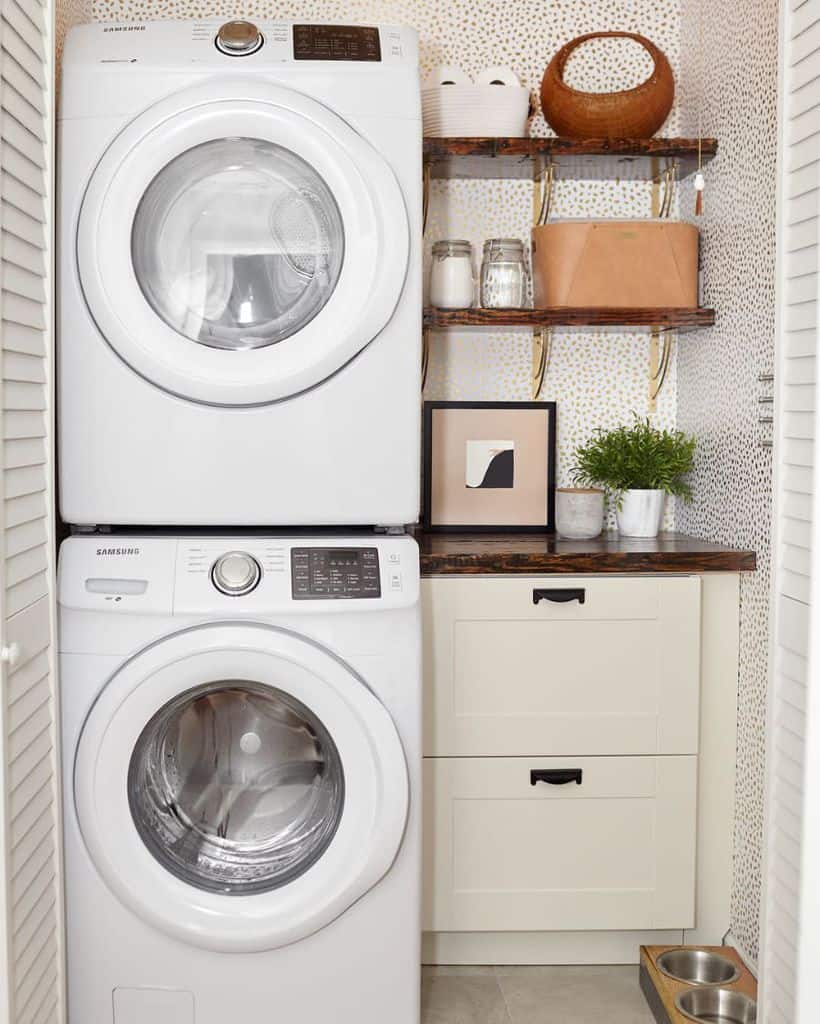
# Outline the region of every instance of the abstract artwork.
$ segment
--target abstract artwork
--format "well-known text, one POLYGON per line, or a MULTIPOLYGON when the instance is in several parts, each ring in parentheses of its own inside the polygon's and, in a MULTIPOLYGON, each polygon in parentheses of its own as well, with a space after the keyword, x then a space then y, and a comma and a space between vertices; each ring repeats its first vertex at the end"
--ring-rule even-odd
POLYGON ((471 488, 512 488, 514 484, 514 441, 482 440, 466 440, 466 487, 471 488))
POLYGON ((424 408, 424 524, 428 529, 489 531, 495 529, 529 531, 552 531, 554 519, 556 454, 556 404, 549 402, 426 402, 424 408))

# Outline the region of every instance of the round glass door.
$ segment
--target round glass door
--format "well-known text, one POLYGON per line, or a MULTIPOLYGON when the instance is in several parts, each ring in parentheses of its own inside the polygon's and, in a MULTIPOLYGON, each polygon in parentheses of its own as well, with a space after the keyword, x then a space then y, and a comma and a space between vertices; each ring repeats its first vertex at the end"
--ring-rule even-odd
POLYGON ((235 896, 271 891, 298 878, 321 857, 336 833, 344 806, 344 777, 338 749, 324 725, 304 704, 277 689, 243 680, 212 683, 186 691, 157 712, 143 729, 131 757, 128 775, 129 807, 138 832, 149 851, 172 875, 200 889, 235 896))
POLYGON ((279 948, 313 933, 337 918, 383 877, 393 863, 404 836, 409 806, 408 771, 401 740, 389 712, 353 669, 313 641, 275 627, 235 622, 194 626, 154 642, 117 669, 92 704, 77 740, 73 784, 77 821, 87 853, 112 893, 140 919, 189 945, 220 951, 249 952, 279 948))
POLYGON ((162 99, 126 125, 103 153, 84 192, 76 227, 77 274, 84 301, 101 338, 140 378, 177 397, 210 406, 251 407, 291 399, 322 383, 346 366, 378 336, 397 310, 410 266, 411 241, 409 209, 395 172, 380 151, 333 110, 300 93, 266 81, 219 79, 201 83, 162 99))
POLYGON ((326 182, 308 162, 280 145, 260 139, 228 138, 203 143, 177 156, 154 177, 140 201, 133 224, 131 245, 134 273, 146 300, 167 325, 191 341, 221 349, 251 349, 272 345, 302 330, 326 304, 338 283, 344 256, 344 231, 341 213, 326 182))

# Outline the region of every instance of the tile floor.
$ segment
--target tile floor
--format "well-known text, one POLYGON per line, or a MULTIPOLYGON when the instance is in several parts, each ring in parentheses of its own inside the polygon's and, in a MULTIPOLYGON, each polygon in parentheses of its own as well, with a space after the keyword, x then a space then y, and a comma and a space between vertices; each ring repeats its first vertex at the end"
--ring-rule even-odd
POLYGON ((422 1024, 655 1024, 639 987, 637 966, 597 967, 431 967, 423 969, 422 1006, 422 1024))

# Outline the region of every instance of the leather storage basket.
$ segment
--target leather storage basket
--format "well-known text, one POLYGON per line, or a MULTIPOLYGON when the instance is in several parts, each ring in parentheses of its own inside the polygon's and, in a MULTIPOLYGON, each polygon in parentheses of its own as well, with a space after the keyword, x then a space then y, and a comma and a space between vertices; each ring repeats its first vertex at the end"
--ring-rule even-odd
POLYGON ((694 225, 666 220, 597 221, 585 220, 554 221, 532 229, 532 270, 535 308, 586 307, 680 308, 698 306, 698 261, 699 231, 694 225))

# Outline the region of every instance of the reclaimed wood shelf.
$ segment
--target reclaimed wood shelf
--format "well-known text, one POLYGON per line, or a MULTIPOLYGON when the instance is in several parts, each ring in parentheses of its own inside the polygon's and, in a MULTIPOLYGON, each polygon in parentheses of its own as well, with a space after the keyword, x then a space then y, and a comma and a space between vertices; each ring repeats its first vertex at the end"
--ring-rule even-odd
POLYGON ((441 532, 416 526, 414 533, 420 549, 421 575, 507 575, 633 573, 677 573, 754 572, 757 566, 755 553, 708 542, 676 533, 661 533, 655 538, 625 538, 614 532, 605 532, 595 539, 582 541, 568 540, 556 534, 509 533, 502 531, 479 533, 441 532))
MULTIPOLYGON (((695 138, 609 139, 576 139, 563 137, 451 138, 425 137, 424 142, 424 158, 433 178, 518 178, 531 180, 546 164, 555 163, 559 176, 571 178, 596 179, 651 180, 672 164, 677 164, 680 178, 692 174, 697 166, 699 142, 695 138)), ((706 137, 699 143, 704 164, 714 158, 718 149, 718 140, 706 137)))
POLYGON ((428 307, 424 309, 423 326, 429 329, 445 329, 463 327, 504 329, 517 328, 531 329, 550 328, 575 329, 618 328, 686 331, 713 326, 715 322, 715 310, 707 308, 596 308, 558 307, 550 309, 497 309, 475 308, 459 310, 445 310, 428 307))

